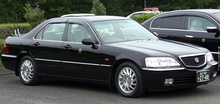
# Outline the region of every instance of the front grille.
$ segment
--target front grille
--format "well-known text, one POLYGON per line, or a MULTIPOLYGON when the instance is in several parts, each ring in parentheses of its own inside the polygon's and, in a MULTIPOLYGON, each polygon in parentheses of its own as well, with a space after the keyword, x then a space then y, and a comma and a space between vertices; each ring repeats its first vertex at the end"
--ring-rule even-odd
POLYGON ((185 56, 187 55, 183 56, 180 56, 180 58, 183 63, 186 67, 193 67, 191 68, 196 67, 200 67, 206 64, 205 54, 198 54, 196 55, 189 55, 185 56))
POLYGON ((196 82, 195 78, 191 77, 188 77, 184 78, 175 78, 173 84, 184 84, 195 83, 196 82))

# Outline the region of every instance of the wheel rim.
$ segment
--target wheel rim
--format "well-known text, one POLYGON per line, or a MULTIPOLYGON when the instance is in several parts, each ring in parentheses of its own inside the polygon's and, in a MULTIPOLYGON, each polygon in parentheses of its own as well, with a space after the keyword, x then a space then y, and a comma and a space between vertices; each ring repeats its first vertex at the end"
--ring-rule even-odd
POLYGON ((21 73, 20 71, 22 79, 27 82, 29 81, 33 78, 34 70, 33 63, 32 65, 31 61, 28 60, 24 60, 21 65, 21 73))
POLYGON ((135 89, 137 85, 137 78, 135 72, 129 67, 124 67, 120 72, 118 76, 118 83, 121 90, 125 93, 132 93, 135 89))

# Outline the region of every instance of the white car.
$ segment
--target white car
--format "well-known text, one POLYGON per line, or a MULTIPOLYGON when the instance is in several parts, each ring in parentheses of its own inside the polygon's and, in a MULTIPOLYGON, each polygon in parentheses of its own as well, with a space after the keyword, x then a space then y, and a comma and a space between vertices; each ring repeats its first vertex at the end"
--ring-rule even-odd
POLYGON ((147 11, 136 11, 138 12, 134 12, 127 16, 127 18, 130 18, 136 15, 140 15, 152 13, 153 12, 147 11))
POLYGON ((127 16, 127 18, 130 18, 136 15, 140 15, 152 13, 155 14, 160 14, 162 12, 158 11, 156 12, 154 11, 136 11, 138 12, 134 12, 127 16))

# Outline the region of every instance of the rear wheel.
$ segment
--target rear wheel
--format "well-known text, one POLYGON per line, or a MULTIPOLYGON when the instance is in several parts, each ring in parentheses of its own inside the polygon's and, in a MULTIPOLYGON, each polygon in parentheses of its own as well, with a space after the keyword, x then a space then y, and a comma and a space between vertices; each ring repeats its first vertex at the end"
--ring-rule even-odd
POLYGON ((28 85, 35 85, 39 83, 38 73, 37 72, 36 65, 34 61, 31 57, 27 56, 24 56, 20 61, 18 69, 20 79, 23 84, 28 85))
POLYGON ((129 62, 124 62, 126 63, 122 63, 117 69, 115 77, 115 84, 118 91, 122 96, 129 97, 138 97, 144 94, 145 92, 145 90, 143 84, 142 77, 138 68, 134 64, 129 62))

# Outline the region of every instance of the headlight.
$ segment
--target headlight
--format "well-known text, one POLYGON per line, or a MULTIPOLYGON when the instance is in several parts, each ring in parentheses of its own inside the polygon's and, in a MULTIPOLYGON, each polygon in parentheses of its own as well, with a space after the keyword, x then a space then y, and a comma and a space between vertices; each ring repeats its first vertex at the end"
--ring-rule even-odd
POLYGON ((180 66, 180 65, 175 59, 167 57, 150 57, 145 59, 146 67, 165 67, 176 66, 180 66))
POLYGON ((214 56, 210 53, 212 52, 207 52, 206 55, 207 62, 214 60, 213 57, 214 56))

